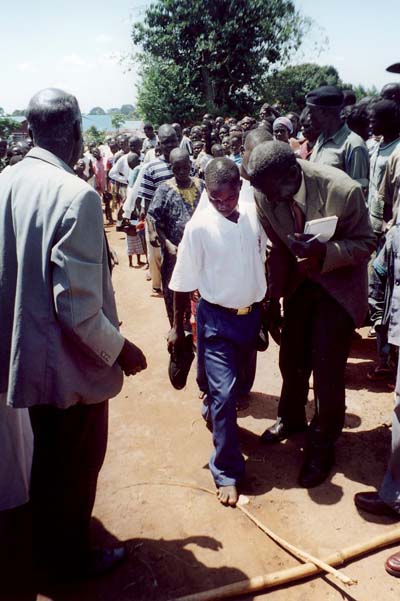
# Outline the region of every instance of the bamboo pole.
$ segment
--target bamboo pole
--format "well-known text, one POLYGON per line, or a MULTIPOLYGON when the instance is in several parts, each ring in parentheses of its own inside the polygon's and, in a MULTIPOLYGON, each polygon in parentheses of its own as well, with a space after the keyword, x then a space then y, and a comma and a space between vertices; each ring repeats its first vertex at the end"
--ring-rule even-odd
POLYGON ((296 547, 278 535, 253 516, 246 508, 239 504, 237 506, 245 515, 273 540, 286 550, 299 559, 305 562, 309 562, 317 566, 322 570, 332 575, 338 579, 343 583, 347 585, 357 584, 356 580, 352 579, 345 574, 331 566, 323 560, 314 556, 303 550, 296 547))
MULTIPOLYGON (((215 601, 258 591, 269 589, 281 585, 297 581, 317 574, 324 570, 311 563, 307 563, 299 566, 255 577, 206 591, 193 594, 177 598, 171 601, 215 601)), ((361 555, 392 544, 400 541, 400 526, 390 531, 374 537, 362 543, 355 544, 340 551, 333 553, 324 559, 324 562, 330 565, 341 565, 346 561, 351 560, 361 555)))

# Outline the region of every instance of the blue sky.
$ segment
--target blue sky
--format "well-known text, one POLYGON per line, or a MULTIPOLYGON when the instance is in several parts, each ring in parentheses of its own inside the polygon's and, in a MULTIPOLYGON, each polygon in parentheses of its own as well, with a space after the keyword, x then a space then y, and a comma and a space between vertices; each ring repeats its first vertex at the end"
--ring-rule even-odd
MULTIPOLYGON (((77 96, 83 112, 97 105, 107 108, 135 102, 135 84, 138 78, 135 70, 128 71, 119 61, 131 51, 130 35, 132 22, 140 17, 150 0, 120 0, 114 3, 90 0, 70 1, 41 0, 35 3, 25 0, 17 1, 3 3, 1 11, 2 28, 1 39, 1 53, 2 57, 0 105, 7 111, 25 107, 33 94, 43 87, 55 86, 67 89, 77 96)), ((315 62, 334 65, 343 80, 354 84, 375 85, 379 88, 387 82, 400 80, 400 76, 385 73, 385 69, 389 64, 400 61, 399 29, 400 17, 400 0, 295 0, 297 7, 315 21, 314 32, 294 62, 315 62), (319 55, 315 54, 314 42, 329 37, 329 46, 319 55)))

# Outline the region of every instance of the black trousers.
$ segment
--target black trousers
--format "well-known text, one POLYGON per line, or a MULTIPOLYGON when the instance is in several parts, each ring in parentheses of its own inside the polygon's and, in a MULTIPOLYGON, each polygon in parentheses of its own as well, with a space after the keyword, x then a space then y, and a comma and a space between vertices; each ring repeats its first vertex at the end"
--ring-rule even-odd
POLYGON ((284 301, 284 314, 279 361, 283 382, 278 411, 278 416, 289 426, 295 426, 305 422, 305 407, 308 396, 310 374, 314 379, 315 413, 309 429, 309 444, 321 446, 331 446, 341 433, 344 424, 345 408, 345 368, 350 348, 351 339, 354 328, 354 322, 342 306, 319 285, 307 279, 291 296, 284 301))
POLYGON ((100 403, 89 405, 80 404, 64 410, 49 406, 35 406, 29 410, 34 437, 34 449, 31 482, 31 499, 33 526, 33 554, 37 570, 56 575, 60 573, 68 573, 80 570, 87 558, 89 547, 89 525, 96 494, 97 478, 105 457, 108 429, 108 400, 100 403))

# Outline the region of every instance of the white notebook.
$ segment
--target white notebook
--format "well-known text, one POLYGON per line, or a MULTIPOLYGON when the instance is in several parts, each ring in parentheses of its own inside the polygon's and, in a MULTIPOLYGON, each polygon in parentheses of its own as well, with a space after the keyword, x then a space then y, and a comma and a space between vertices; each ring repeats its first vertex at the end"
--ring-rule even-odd
POLYGON ((305 222, 304 233, 316 236, 320 242, 326 242, 330 240, 334 234, 336 229, 338 218, 337 216, 330 216, 309 221, 305 222))

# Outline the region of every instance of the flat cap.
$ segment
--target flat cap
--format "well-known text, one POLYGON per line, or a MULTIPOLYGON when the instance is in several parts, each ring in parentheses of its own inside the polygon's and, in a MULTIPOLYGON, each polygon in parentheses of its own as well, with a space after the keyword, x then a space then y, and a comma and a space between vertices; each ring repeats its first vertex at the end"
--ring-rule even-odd
POLYGON ((386 68, 386 71, 393 73, 400 73, 400 63, 394 63, 386 68))
POLYGON ((307 105, 311 106, 330 107, 341 107, 344 101, 344 97, 343 92, 334 86, 323 86, 309 92, 305 97, 307 105))

